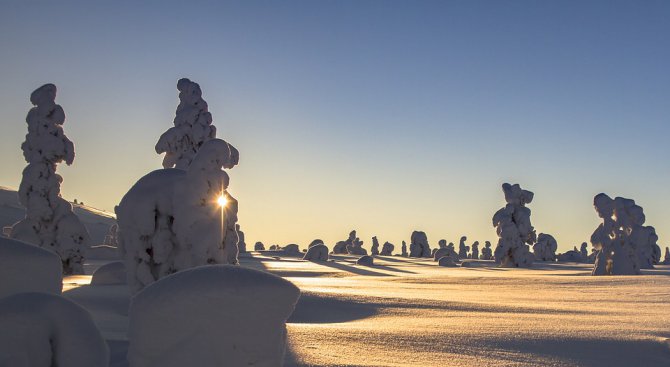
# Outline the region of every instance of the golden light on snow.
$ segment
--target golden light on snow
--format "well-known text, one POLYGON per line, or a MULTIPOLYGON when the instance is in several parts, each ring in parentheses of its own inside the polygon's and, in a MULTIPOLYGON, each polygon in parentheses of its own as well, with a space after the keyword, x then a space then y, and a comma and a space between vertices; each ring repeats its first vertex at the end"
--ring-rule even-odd
POLYGON ((217 202, 219 206, 224 207, 226 206, 227 202, 228 201, 226 197, 222 194, 217 198, 217 202))

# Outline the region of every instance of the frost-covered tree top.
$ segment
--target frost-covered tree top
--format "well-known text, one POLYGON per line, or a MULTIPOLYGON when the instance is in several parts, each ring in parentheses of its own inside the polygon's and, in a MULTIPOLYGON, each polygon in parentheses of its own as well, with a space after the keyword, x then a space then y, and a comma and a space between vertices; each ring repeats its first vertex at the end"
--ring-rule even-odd
POLYGON ((178 80, 177 86, 180 102, 177 108, 174 122, 174 126, 161 135, 155 147, 156 152, 160 154, 165 153, 163 161, 163 167, 185 169, 190 165, 201 146, 207 141, 216 137, 216 128, 212 123, 212 116, 208 111, 207 103, 202 98, 202 92, 199 85, 186 78, 178 80))
POLYGON ((90 238, 87 230, 73 212, 72 205, 60 196, 60 186, 63 178, 55 172, 58 164, 64 161, 68 165, 72 164, 75 156, 73 143, 65 136, 63 128, 65 114, 61 106, 55 103, 57 88, 52 84, 46 84, 31 93, 30 100, 34 107, 27 114, 28 133, 25 141, 21 146, 28 165, 23 172, 18 194, 20 203, 26 207, 26 217, 12 227, 10 237, 37 245, 57 253, 62 258, 64 274, 83 274, 83 256, 86 248, 90 247, 90 238))

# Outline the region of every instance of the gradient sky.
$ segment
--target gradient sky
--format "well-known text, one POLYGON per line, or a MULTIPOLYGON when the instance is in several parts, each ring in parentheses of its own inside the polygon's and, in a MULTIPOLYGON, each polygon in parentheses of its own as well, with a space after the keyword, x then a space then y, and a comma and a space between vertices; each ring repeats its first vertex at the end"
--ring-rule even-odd
POLYGON ((369 249, 371 235, 398 245, 415 229, 426 231, 433 247, 441 237, 457 243, 459 236, 496 243, 490 216, 505 203, 500 185, 509 181, 535 192, 531 219, 537 231, 555 235, 563 251, 588 239, 598 223, 591 199, 599 192, 632 198, 645 209, 647 223, 656 227, 662 246, 670 245, 670 144, 670 1, 246 1, 224 2, 170 1, 77 1, 3 1, 0 5, 0 153, 2 157, 0 185, 18 188, 24 163, 20 149, 25 133, 30 91, 52 81, 59 87, 57 99, 67 114, 65 133, 75 142, 77 156, 72 167, 61 165, 64 197, 110 211, 138 178, 162 165, 153 147, 160 135, 171 126, 177 104, 176 79, 186 76, 200 84, 218 130, 218 135, 240 150, 240 165, 231 170, 231 192, 239 201, 239 217, 249 245, 296 242, 303 246, 316 237, 331 245, 355 228, 369 249))

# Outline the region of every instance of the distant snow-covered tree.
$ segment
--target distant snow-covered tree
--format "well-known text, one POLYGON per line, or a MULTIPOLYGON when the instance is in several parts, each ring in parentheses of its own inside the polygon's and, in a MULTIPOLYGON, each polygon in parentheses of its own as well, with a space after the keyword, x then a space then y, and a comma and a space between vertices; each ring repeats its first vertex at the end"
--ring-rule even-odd
POLYGON ((505 196, 506 206, 497 211, 492 218, 493 225, 499 238, 497 246, 494 252, 494 258, 497 263, 504 267, 531 267, 534 258, 528 247, 536 241, 536 233, 530 221, 531 210, 524 205, 531 203, 534 194, 528 190, 524 190, 517 184, 512 185, 506 182, 502 187, 505 196))

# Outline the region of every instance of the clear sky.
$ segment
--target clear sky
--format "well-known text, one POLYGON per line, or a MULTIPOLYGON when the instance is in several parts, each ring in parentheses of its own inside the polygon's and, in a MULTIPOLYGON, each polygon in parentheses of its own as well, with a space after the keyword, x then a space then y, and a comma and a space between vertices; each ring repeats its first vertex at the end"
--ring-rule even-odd
POLYGON ((64 132, 75 142, 77 155, 73 167, 61 166, 63 196, 111 211, 138 177, 162 166, 153 146, 161 134, 171 126, 178 100, 175 81, 184 76, 200 83, 219 135, 240 150, 240 165, 230 170, 231 192, 239 201, 239 219, 250 245, 259 240, 267 244, 296 242, 303 246, 316 237, 331 245, 356 228, 369 249, 371 235, 398 245, 415 229, 426 231, 432 246, 441 238, 456 242, 462 234, 473 240, 496 240, 490 217, 504 202, 500 184, 510 181, 535 192, 531 219, 538 232, 553 233, 563 251, 588 239, 598 222, 591 200, 599 192, 632 198, 645 209, 648 224, 656 226, 662 246, 670 245, 670 144, 670 1, 212 1, 47 1, 9 1, 0 2, 0 153, 2 157, 0 185, 18 187, 24 162, 19 148, 25 134, 30 92, 44 83, 55 83, 59 89, 57 100, 68 114, 64 132))

